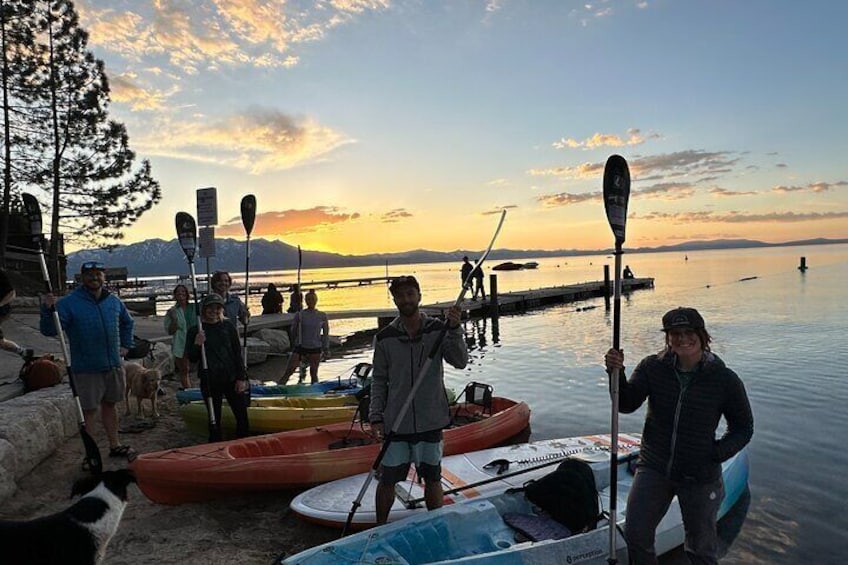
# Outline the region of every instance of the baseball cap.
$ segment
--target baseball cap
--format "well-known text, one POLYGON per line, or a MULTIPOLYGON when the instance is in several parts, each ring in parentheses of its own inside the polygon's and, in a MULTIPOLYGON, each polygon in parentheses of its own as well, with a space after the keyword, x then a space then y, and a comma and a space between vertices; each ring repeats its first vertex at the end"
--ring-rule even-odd
POLYGON ((102 271, 106 269, 103 263, 98 261, 87 261, 82 263, 80 270, 80 273, 90 270, 98 270, 102 271))
POLYGON ((414 287, 420 293, 420 286, 418 282, 414 276, 400 276, 394 278, 391 283, 389 289, 392 294, 404 287, 414 287))
POLYGON ((219 294, 215 293, 211 293, 207 295, 202 299, 202 307, 206 308, 205 307, 216 304, 223 306, 226 304, 223 299, 219 294))
POLYGON ((663 331, 667 331, 678 328, 705 329, 705 324, 704 319, 696 309, 687 307, 680 307, 671 310, 662 317, 663 331))

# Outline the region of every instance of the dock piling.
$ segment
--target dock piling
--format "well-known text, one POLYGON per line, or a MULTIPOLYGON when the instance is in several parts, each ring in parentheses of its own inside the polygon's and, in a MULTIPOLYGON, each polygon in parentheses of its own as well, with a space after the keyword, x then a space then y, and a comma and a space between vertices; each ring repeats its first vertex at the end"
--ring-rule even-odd
POLYGON ((806 262, 806 258, 807 257, 803 256, 800 259, 800 266, 799 264, 798 269, 802 272, 806 271, 808 267, 807 268, 806 262))
POLYGON ((605 308, 607 311, 610 310, 610 297, 611 291, 610 270, 609 265, 604 265, 604 294, 605 308))

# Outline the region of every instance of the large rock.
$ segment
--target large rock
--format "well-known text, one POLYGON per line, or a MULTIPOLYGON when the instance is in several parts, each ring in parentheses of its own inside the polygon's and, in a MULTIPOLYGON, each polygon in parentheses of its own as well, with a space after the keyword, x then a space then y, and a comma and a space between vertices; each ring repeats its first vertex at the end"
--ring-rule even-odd
POLYGON ((266 341, 253 337, 247 337, 247 364, 250 365, 264 363, 267 359, 270 348, 270 346, 266 341))
POLYGON ((275 354, 282 354, 288 351, 291 345, 289 335, 285 330, 281 330, 266 328, 256 332, 253 336, 269 344, 270 347, 269 352, 275 354))
POLYGON ((17 487, 15 480, 16 463, 14 446, 8 441, 4 439, 0 439, 0 501, 13 494, 17 487))
MULTIPOLYGON (((72 412, 63 410, 53 401, 57 398, 54 390, 63 386, 59 386, 32 392, 5 402, 0 413, 0 439, 8 441, 14 448, 14 475, 16 479, 25 475, 49 455, 67 439, 66 430, 71 429, 76 431, 76 426, 65 421, 72 412)), ((68 393, 66 403, 74 403, 68 393)))

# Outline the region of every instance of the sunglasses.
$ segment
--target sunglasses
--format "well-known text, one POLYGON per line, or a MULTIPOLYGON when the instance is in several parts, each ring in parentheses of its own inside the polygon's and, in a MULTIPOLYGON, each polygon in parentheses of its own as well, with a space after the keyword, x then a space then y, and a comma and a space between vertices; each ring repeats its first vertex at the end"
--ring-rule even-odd
POLYGON ((87 261, 82 264, 81 269, 82 271, 95 269, 98 270, 105 270, 105 267, 103 263, 98 261, 87 261))

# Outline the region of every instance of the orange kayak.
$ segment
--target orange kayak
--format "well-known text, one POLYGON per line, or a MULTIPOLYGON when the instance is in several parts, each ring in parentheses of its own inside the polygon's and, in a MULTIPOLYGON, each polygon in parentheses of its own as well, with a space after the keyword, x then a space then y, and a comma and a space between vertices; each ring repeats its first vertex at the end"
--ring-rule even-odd
MULTIPOLYGON (((205 500, 233 493, 301 488, 368 471, 379 453, 380 445, 371 438, 367 424, 334 424, 222 442, 172 449, 140 455, 130 464, 142 492, 152 501, 163 504, 178 504, 205 500)), ((482 449, 500 444, 523 431, 529 424, 530 409, 527 404, 500 397, 493 397, 489 413, 478 404, 460 403, 451 407, 455 425, 444 430, 444 456, 482 449)))

